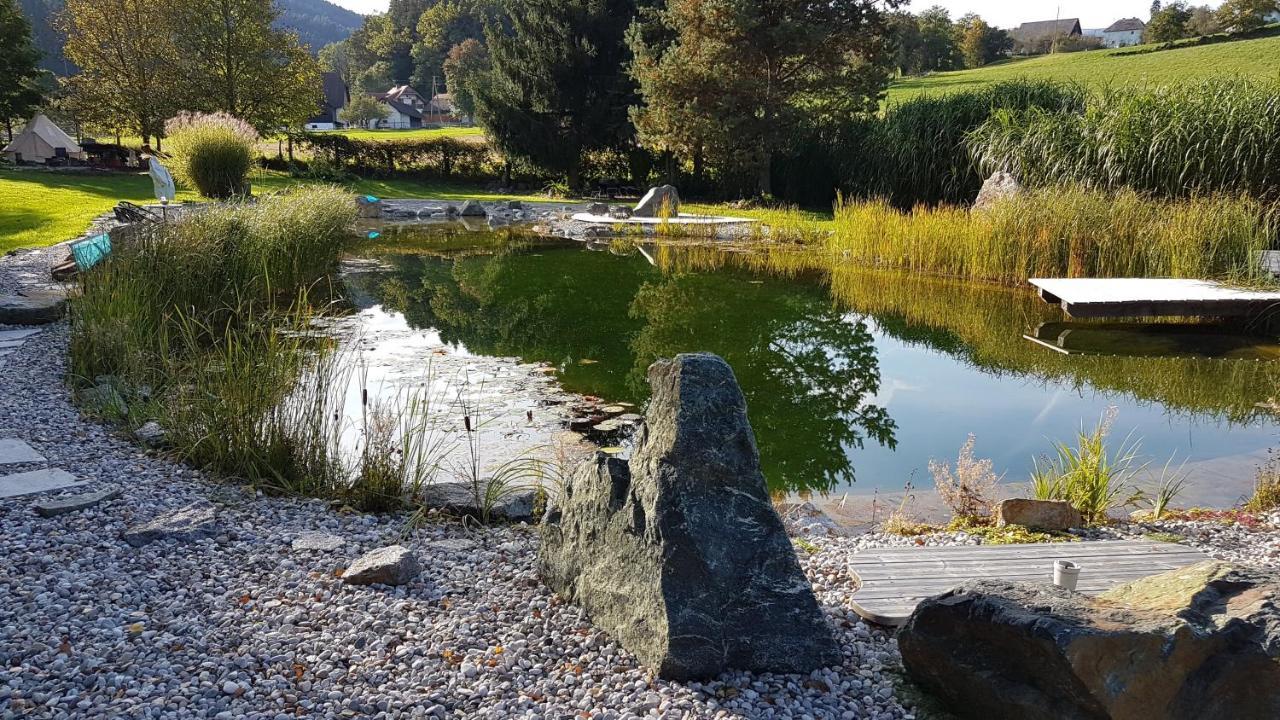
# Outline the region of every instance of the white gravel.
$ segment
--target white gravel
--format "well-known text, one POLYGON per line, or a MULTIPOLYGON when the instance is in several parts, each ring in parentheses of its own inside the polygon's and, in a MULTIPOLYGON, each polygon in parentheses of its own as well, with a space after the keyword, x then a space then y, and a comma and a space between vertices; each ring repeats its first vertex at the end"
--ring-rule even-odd
POLYGON ((536 578, 533 563, 537 541, 530 527, 466 529, 457 524, 436 521, 402 538, 403 518, 338 514, 322 502, 256 497, 144 452, 104 427, 79 419, 62 385, 67 329, 59 324, 28 341, 12 358, 0 383, 0 435, 24 438, 55 465, 91 482, 77 493, 115 483, 125 497, 88 511, 42 520, 32 510, 33 497, 0 501, 0 718, 119 718, 447 717, 452 718, 908 718, 893 694, 896 646, 888 634, 863 623, 840 603, 851 587, 838 562, 841 545, 803 560, 839 634, 846 658, 843 666, 803 676, 733 673, 708 683, 673 683, 655 679, 573 607, 557 602, 536 578), (218 505, 220 527, 215 537, 182 545, 166 541, 134 549, 119 538, 126 527, 204 498, 218 505), (399 542, 411 548, 423 563, 422 575, 398 588, 346 586, 334 573, 365 551, 399 542), (293 550, 293 541, 319 531, 345 540, 339 550, 293 550))

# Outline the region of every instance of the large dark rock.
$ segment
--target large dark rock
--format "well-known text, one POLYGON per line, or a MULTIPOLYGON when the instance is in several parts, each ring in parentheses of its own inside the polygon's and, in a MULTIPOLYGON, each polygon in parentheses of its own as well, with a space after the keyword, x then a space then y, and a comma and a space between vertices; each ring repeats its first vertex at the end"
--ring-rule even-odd
POLYGON ((711 677, 730 669, 802 673, 841 662, 841 655, 766 489, 743 395, 728 364, 712 354, 691 354, 657 362, 648 369, 653 394, 646 421, 637 433, 634 453, 629 462, 601 454, 578 467, 543 523, 539 570, 549 587, 588 610, 594 623, 616 636, 622 645, 667 679, 711 677))
POLYGON ((905 668, 916 682, 945 701, 951 711, 962 718, 1044 720, 1111 718, 1117 720, 1234 720, 1280 718, 1280 613, 1275 605, 1280 592, 1280 575, 1207 562, 1130 583, 1094 599, 1048 586, 990 581, 968 584, 921 603, 898 637, 905 668))

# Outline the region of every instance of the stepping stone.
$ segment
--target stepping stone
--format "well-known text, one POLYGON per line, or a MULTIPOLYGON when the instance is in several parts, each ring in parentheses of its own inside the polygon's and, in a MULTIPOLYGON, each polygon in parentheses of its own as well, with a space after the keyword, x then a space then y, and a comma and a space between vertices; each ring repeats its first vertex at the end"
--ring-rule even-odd
POLYGON ((0 343, 19 341, 23 341, 31 336, 42 332, 38 329, 20 329, 16 330, 0 330, 0 343))
POLYGON ((205 502, 197 502, 158 517, 146 523, 129 528, 123 534, 123 539, 133 547, 141 547, 155 541, 170 539, 185 542, 211 537, 214 533, 216 526, 216 512, 212 504, 205 502))
POLYGON ((0 295, 0 324, 13 325, 40 325, 55 322, 61 318, 65 312, 66 300, 64 293, 53 291, 34 291, 24 295, 0 295))
POLYGON ((86 481, 77 480, 75 476, 63 470, 54 468, 34 471, 0 477, 0 498, 14 497, 85 485, 86 481))
POLYGON ((112 487, 101 491, 66 497, 54 500, 37 502, 33 506, 36 513, 42 517, 47 518, 88 509, 104 502, 117 499, 122 495, 121 489, 112 487))
POLYGON ((0 465, 31 463, 45 463, 47 459, 42 456, 29 445, 21 440, 10 438, 0 438, 0 465))
POLYGON ((344 546, 347 542, 342 538, 325 532, 304 532, 292 541, 292 549, 296 551, 316 551, 329 552, 337 550, 344 546))

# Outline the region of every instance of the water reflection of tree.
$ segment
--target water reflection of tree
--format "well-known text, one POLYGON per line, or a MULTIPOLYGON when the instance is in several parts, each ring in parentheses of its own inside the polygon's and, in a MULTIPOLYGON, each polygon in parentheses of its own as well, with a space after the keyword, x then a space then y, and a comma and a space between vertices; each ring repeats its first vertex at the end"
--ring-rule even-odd
POLYGON ((820 289, 774 281, 759 282, 737 273, 670 276, 640 288, 630 312, 644 323, 633 344, 634 364, 629 380, 633 387, 643 384, 645 371, 653 360, 682 352, 705 350, 719 354, 729 362, 742 385, 767 476, 774 490, 827 490, 855 478, 850 452, 870 439, 893 448, 895 425, 885 409, 867 402, 879 389, 880 374, 872 336, 864 320, 837 312, 820 289))

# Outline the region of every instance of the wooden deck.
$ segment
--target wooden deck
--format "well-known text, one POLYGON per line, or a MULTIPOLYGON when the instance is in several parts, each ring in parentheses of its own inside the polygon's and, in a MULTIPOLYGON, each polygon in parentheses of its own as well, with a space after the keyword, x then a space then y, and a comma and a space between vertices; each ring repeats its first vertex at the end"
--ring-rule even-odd
POLYGON ((1187 279, 1110 278, 1034 278, 1028 282, 1037 288, 1042 299, 1052 304, 1060 304, 1068 316, 1079 318, 1138 317, 1207 317, 1256 316, 1280 308, 1280 292, 1257 291, 1237 288, 1210 281, 1187 279))
POLYGON ((1082 565, 1078 588, 1083 593, 1096 594, 1125 583, 1210 559, 1201 552, 1178 544, 1137 541, 1088 541, 1045 544, 894 548, 860 552, 850 560, 849 567, 860 581, 860 589, 853 595, 853 609, 867 620, 886 626, 902 626, 921 600, 944 592, 965 581, 983 579, 1052 583, 1054 561, 1062 558, 1082 565))

